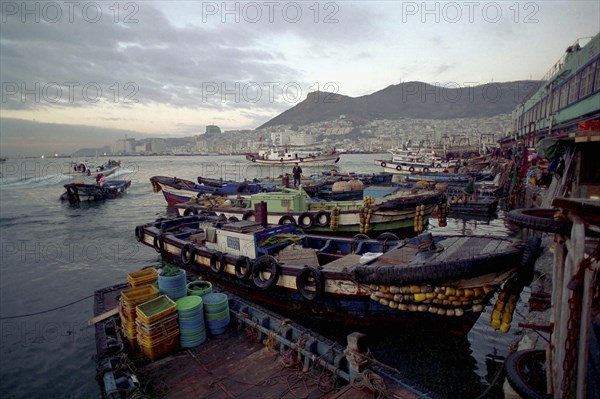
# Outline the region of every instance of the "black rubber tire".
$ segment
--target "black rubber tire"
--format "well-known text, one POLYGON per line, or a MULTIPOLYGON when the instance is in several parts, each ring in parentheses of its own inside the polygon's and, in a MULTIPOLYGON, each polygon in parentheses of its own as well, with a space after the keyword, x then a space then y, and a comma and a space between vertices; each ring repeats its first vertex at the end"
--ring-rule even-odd
POLYGON ((517 281, 524 286, 530 285, 533 280, 535 272, 535 264, 537 259, 541 252, 541 239, 538 237, 530 237, 526 243, 523 252, 520 266, 517 271, 517 281))
POLYGON ((247 221, 245 220, 250 220, 251 217, 254 217, 255 219, 255 211, 253 210, 246 210, 242 215, 242 220, 247 221))
POLYGON ((252 279, 257 288, 263 290, 267 290, 273 286, 277 284, 281 271, 281 269, 277 261, 273 256, 267 255, 263 255, 255 260, 252 270, 252 279), (270 275, 267 280, 263 280, 261 274, 265 271, 269 271, 270 275))
POLYGON ((224 254, 218 251, 217 252, 213 252, 210 258, 210 267, 213 272, 218 273, 222 273, 225 267, 226 263, 224 258, 224 254))
POLYGON ((314 225, 315 219, 313 214, 308 212, 304 212, 298 216, 298 226, 305 229, 309 229, 310 228, 314 225), (305 219, 307 218, 309 219, 306 223, 305 219))
POLYGON ((189 207, 185 209, 183 213, 183 216, 197 215, 198 214, 198 210, 195 208, 189 207))
POLYGON ((164 239, 162 235, 160 234, 159 234, 155 236, 153 242, 153 246, 156 252, 162 255, 164 251, 164 239))
POLYGON ((244 280, 248 278, 252 273, 252 263, 250 259, 246 256, 240 256, 238 260, 235 264, 235 274, 238 279, 244 280))
POLYGON ((331 216, 330 212, 324 211, 323 210, 318 212, 314 218, 314 221, 317 226, 322 227, 328 227, 331 221, 331 216), (326 220, 322 221, 322 219, 324 216, 326 220))
POLYGON ((387 165, 388 164, 384 161, 383 160, 380 164, 380 166, 385 168, 387 165))
POLYGON ((523 228, 527 228, 552 233, 557 233, 565 235, 569 235, 572 227, 572 223, 568 221, 562 221, 556 220, 552 217, 557 211, 556 209, 548 208, 534 208, 530 209, 517 209, 508 213, 507 218, 509 222, 523 228))
POLYGON ((437 168, 442 168, 442 165, 438 163, 438 164, 434 166, 437 168))
POLYGON ((397 171, 401 171, 402 169, 401 165, 397 165, 396 168, 397 171))
POLYGON ((136 239, 138 242, 142 242, 144 234, 143 226, 139 225, 141 226, 136 226, 135 231, 135 235, 136 239))
POLYGON ((360 233, 353 236, 355 237, 352 237, 356 240, 366 240, 371 239, 368 235, 360 233))
POLYGON ((296 286, 298 290, 305 299, 309 301, 313 301, 322 295, 324 291, 324 279, 322 274, 320 270, 316 268, 311 266, 306 266, 300 273, 296 278, 296 286), (306 289, 311 284, 310 279, 314 280, 313 281, 314 291, 306 289))
POLYGON ((427 167, 424 167, 422 171, 425 173, 427 173, 431 170, 427 167))
POLYGON ((284 215, 279 219, 278 224, 279 225, 288 224, 292 224, 297 225, 296 221, 293 216, 288 214, 289 215, 284 215))
POLYGON ((398 237, 394 234, 389 232, 385 232, 381 234, 375 239, 378 241, 400 241, 399 237, 398 237))
MULTIPOLYGON (((509 355, 504 363, 504 367, 507 379, 512 388, 524 399, 550 399, 549 395, 540 392, 533 387, 528 379, 533 374, 541 379, 543 377, 545 381, 545 371, 541 365, 541 361, 545 362, 546 354, 544 350, 525 350, 515 352, 509 355)), ((545 386, 545 382, 542 384, 540 381, 540 386, 545 386)))
POLYGON ((231 222, 238 222, 239 220, 236 216, 232 216, 227 219, 231 222))
POLYGON ((409 169, 409 172, 412 173, 415 171, 414 167, 411 166, 409 169))
POLYGON ((181 254, 181 261, 183 265, 188 266, 192 264, 194 260, 195 256, 195 246, 191 243, 186 243, 182 249, 181 254))

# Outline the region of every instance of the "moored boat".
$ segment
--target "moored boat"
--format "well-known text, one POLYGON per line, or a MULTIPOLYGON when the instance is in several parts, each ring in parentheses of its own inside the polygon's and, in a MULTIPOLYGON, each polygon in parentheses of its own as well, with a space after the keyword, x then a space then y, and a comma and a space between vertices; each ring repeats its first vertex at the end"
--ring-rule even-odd
POLYGON ((67 201, 70 203, 78 203, 82 201, 99 201, 107 199, 115 199, 128 189, 131 184, 131 180, 108 180, 102 184, 88 184, 81 182, 76 182, 63 185, 66 190, 60 197, 60 201, 67 201))
POLYGON ((257 193, 263 191, 273 191, 272 185, 253 182, 236 182, 228 180, 226 181, 198 177, 198 183, 176 177, 156 176, 149 178, 155 192, 162 192, 166 200, 169 205, 174 205, 188 201, 200 195, 204 194, 226 196, 248 195, 257 193))
POLYGON ((263 202, 268 210, 267 219, 269 224, 278 225, 290 223, 295 224, 307 231, 323 234, 341 234, 352 235, 357 233, 376 234, 388 231, 393 231, 403 234, 407 232, 422 231, 428 222, 429 216, 437 204, 445 201, 444 193, 437 190, 401 190, 379 199, 367 197, 362 200, 336 201, 324 201, 307 199, 304 190, 300 189, 284 189, 280 192, 260 193, 252 195, 248 198, 230 199, 215 197, 202 197, 176 205, 179 215, 184 216, 195 214, 216 214, 232 220, 254 220, 256 216, 255 206, 263 202))
MULTIPOLYGON (((373 328, 390 328, 397 324, 417 325, 421 328, 442 333, 464 334, 469 331, 499 287, 510 279, 516 284, 528 284, 539 248, 539 238, 525 243, 508 238, 447 236, 436 237, 426 234, 402 241, 390 234, 383 234, 377 240, 364 237, 336 238, 303 234, 293 225, 266 227, 250 221, 206 225, 206 216, 189 216, 137 226, 135 232, 137 240, 196 273, 202 274, 211 282, 245 298, 284 314, 296 317, 320 318, 329 322, 373 328)), ((499 313, 500 319, 510 328, 510 318, 499 313)))
POLYGON ((268 150, 261 150, 256 153, 246 153, 246 159, 254 163, 266 165, 281 165, 290 166, 297 163, 301 166, 326 166, 335 164, 339 161, 341 153, 335 151, 305 150, 286 150, 282 151, 275 149, 268 150))

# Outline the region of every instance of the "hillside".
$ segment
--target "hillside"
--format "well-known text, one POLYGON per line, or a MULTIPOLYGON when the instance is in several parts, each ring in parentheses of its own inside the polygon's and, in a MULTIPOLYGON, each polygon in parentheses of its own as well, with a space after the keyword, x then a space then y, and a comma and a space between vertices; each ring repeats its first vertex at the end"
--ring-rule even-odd
POLYGON ((358 97, 351 97, 333 93, 319 92, 310 93, 305 100, 270 120, 258 128, 287 124, 302 125, 336 119, 341 115, 354 120, 391 119, 409 118, 420 119, 442 119, 487 117, 512 112, 516 105, 540 87, 541 81, 517 81, 515 82, 493 83, 470 87, 458 87, 454 83, 444 86, 435 86, 420 82, 408 82, 390 86, 369 95, 358 97))

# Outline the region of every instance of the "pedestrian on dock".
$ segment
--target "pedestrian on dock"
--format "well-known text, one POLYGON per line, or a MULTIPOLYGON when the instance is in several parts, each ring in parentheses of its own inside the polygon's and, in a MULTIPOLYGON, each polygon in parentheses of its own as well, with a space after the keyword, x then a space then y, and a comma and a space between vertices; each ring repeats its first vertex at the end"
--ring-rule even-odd
POLYGON ((292 174, 294 179, 294 188, 297 188, 298 184, 299 186, 301 182, 302 169, 298 164, 296 161, 295 165, 292 170, 292 174))

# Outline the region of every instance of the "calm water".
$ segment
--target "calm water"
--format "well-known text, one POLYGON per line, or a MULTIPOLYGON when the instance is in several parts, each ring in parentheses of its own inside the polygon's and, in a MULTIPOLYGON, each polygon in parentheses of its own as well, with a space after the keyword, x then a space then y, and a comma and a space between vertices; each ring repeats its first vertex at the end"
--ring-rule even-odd
MULTIPOLYGON (((173 214, 160 194, 153 193, 148 178, 154 175, 176 176, 196 181, 197 176, 238 179, 281 175, 281 168, 268 169, 247 164, 241 156, 217 157, 121 157, 132 186, 122 199, 75 206, 61 203, 58 199, 63 190, 62 185, 73 179, 61 174, 68 169, 69 160, 10 160, 1 164, 0 191, 0 230, 2 254, 0 270, 0 388, 3 398, 94 398, 100 396, 95 377, 95 345, 93 328, 87 327, 87 320, 93 317, 93 300, 88 297, 97 289, 125 280, 128 272, 160 263, 156 251, 135 242, 134 226, 173 214), (62 309, 20 318, 9 317, 40 312, 79 301, 62 309)), ((371 349, 378 358, 389 362, 418 384, 445 398, 474 398, 480 395, 495 377, 511 341, 515 339, 515 329, 508 334, 495 333, 489 326, 489 308, 467 337, 443 339, 423 336, 415 331, 398 331, 384 337, 371 337, 371 349)), ((449 218, 447 228, 431 227, 432 232, 507 235, 508 231, 500 219, 465 220, 449 218)), ((378 172, 373 160, 383 155, 345 155, 338 166, 341 171, 378 172)), ((491 389, 484 397, 502 398, 499 389, 491 389)), ((512 326, 520 322, 517 314, 512 326)))

